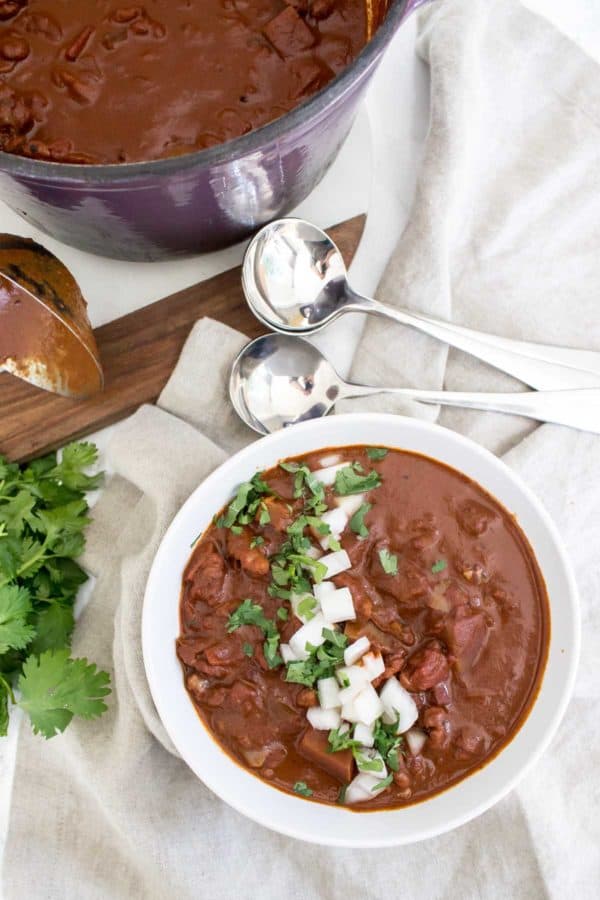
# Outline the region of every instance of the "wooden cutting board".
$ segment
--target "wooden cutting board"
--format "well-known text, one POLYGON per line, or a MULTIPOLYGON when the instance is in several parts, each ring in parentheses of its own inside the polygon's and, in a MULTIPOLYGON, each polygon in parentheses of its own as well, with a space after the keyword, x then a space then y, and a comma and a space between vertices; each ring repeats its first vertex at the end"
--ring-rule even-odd
MULTIPOLYGON (((237 267, 163 299, 100 327, 95 332, 105 375, 105 389, 88 400, 72 400, 40 390, 6 373, 0 373, 0 453, 13 461, 24 461, 54 449, 71 440, 82 437, 129 415, 142 404, 155 402, 173 370, 185 341, 194 323, 203 316, 210 316, 254 338, 267 330, 249 311, 242 291, 240 277, 241 268, 237 267)), ((358 216, 332 228, 329 232, 340 248, 348 265, 354 255, 365 225, 365 216, 358 216)))

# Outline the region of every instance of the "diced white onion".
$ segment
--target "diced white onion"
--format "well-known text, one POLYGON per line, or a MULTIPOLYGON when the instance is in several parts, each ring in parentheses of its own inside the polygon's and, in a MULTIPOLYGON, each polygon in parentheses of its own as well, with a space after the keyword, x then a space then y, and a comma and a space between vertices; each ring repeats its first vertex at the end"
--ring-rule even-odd
POLYGON ((352 804, 367 800, 372 798, 386 788, 381 786, 381 779, 376 778, 371 774, 363 773, 359 773, 347 787, 345 795, 345 803, 352 804))
POLYGON ((362 636, 345 648, 344 655, 344 661, 347 667, 354 664, 369 650, 370 642, 366 636, 362 636))
POLYGON ((349 700, 351 701, 344 702, 341 708, 341 717, 348 722, 354 723, 358 723, 359 719, 355 709, 353 700, 349 700))
POLYGON ((321 607, 324 618, 329 622, 336 623, 355 619, 356 617, 352 596, 350 591, 347 587, 343 587, 325 595, 321 601, 321 607))
POLYGON ((323 554, 320 548, 313 545, 311 545, 308 549, 304 551, 304 555, 308 556, 310 558, 315 559, 319 559, 323 554))
POLYGON ((325 581, 318 584, 314 585, 313 591, 314 595, 321 604, 324 597, 335 592, 337 590, 335 586, 332 582, 325 581))
POLYGON ((337 473, 340 469, 347 467, 349 463, 343 463, 343 462, 322 468, 313 472, 314 477, 325 486, 332 486, 335 481, 337 473))
POLYGON ((343 510, 339 508, 334 508, 324 513, 320 518, 322 522, 329 526, 330 530, 330 534, 320 534, 316 528, 312 532, 317 538, 322 548, 325 550, 329 549, 331 537, 337 542, 341 534, 347 526, 348 518, 343 510))
POLYGON ((279 650, 284 663, 286 664, 290 662, 297 661, 298 658, 288 643, 280 644, 279 650))
POLYGON ((361 747, 357 753, 355 758, 359 772, 365 772, 380 780, 386 778, 388 774, 388 770, 380 753, 376 750, 365 747, 361 747), (379 763, 380 768, 375 769, 369 768, 369 763, 379 763))
POLYGON ((318 461, 321 467, 328 467, 333 466, 339 463, 341 458, 339 453, 333 453, 322 458, 318 461))
POLYGON ((338 710, 334 709, 322 709, 319 707, 312 707, 307 710, 307 718, 311 726, 317 730, 328 730, 337 728, 341 722, 340 714, 338 710))
POLYGON ((418 755, 421 751, 427 739, 425 732, 418 728, 411 728, 405 733, 405 738, 411 753, 414 756, 418 755))
POLYGON ((368 726, 361 722, 360 722, 355 725, 353 734, 353 738, 358 741, 359 741, 362 746, 370 748, 374 746, 374 729, 372 725, 368 726))
POLYGON ((363 503, 364 502, 365 494, 361 493, 357 494, 342 496, 337 496, 334 498, 334 502, 337 507, 343 510, 349 519, 355 514, 363 503))
POLYGON ((373 724, 384 712, 384 707, 376 691, 371 684, 367 684, 352 701, 358 721, 362 722, 367 725, 373 724))
POLYGON ((290 639, 289 644, 292 650, 299 660, 303 660, 307 659, 311 653, 305 648, 307 643, 318 648, 326 640, 322 633, 323 629, 327 624, 321 614, 317 613, 314 618, 299 628, 290 639))
POLYGON ((338 574, 351 568, 351 562, 346 550, 340 550, 325 555, 320 558, 319 562, 326 567, 326 572, 323 579, 328 579, 333 577, 338 574))
POLYGON ((418 709, 412 696, 399 682, 396 678, 392 677, 386 681, 379 695, 384 708, 383 721, 388 724, 392 724, 398 720, 397 734, 404 733, 414 724, 418 717, 418 709))
POLYGON ((361 666, 367 675, 368 681, 373 681, 385 672, 385 664, 382 655, 378 652, 369 652, 364 655, 361 660, 361 666))
POLYGON ((338 708, 341 704, 339 695, 340 691, 337 681, 334 676, 322 679, 317 681, 317 690, 319 701, 321 708, 326 709, 338 708))
POLYGON ((368 679, 364 670, 359 666, 341 666, 335 672, 338 681, 342 688, 351 692, 348 697, 354 696, 368 683, 368 679))

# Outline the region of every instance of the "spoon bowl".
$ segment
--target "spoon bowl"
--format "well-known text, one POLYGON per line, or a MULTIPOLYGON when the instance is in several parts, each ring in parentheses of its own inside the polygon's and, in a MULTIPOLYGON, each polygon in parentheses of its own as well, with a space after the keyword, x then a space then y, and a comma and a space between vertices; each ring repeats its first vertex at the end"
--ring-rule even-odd
POLYGON ((334 369, 316 348, 307 341, 290 336, 270 334, 253 340, 244 347, 233 363, 229 385, 230 397, 238 415, 252 428, 260 434, 267 434, 298 422, 326 415, 331 409, 340 393, 339 379, 334 369))
POLYGON ((347 270, 340 251, 328 235, 318 227, 302 219, 286 218, 272 222, 261 230, 249 244, 243 261, 242 274, 243 288, 250 307, 259 320, 276 330, 298 333, 312 333, 324 327, 343 312, 348 302, 347 270))

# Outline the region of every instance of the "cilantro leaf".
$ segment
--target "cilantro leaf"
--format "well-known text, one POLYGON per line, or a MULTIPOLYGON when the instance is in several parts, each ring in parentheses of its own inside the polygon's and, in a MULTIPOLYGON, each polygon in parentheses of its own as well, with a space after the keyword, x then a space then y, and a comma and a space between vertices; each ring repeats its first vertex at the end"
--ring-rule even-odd
POLYGON ((244 625, 255 625, 264 630, 268 623, 261 606, 255 603, 250 599, 245 599, 235 611, 229 616, 227 630, 230 633, 244 625))
POLYGON ((312 595, 308 594, 299 601, 297 609, 299 617, 306 618, 308 622, 315 616, 317 604, 316 598, 312 595))
POLYGON ((385 458, 389 451, 385 448, 369 447, 366 451, 367 455, 371 460, 376 461, 385 458))
POLYGON ((10 649, 24 649, 32 639, 35 633, 34 629, 28 623, 28 617, 31 611, 31 605, 29 593, 26 588, 15 585, 6 585, 0 589, 0 654, 4 654, 10 649))
POLYGON ((0 737, 6 736, 8 732, 9 714, 9 706, 8 708, 9 698, 14 704, 14 697, 10 685, 2 675, 0 675, 0 737))
POLYGON ((97 670, 96 664, 88 664, 87 659, 70 659, 68 649, 53 651, 46 651, 38 657, 30 656, 25 663, 18 684, 21 695, 18 705, 29 715, 34 733, 41 733, 48 739, 63 731, 75 715, 88 719, 101 715, 107 708, 102 699, 110 692, 108 674, 97 670))
POLYGON ((378 793, 390 786, 393 780, 393 774, 391 771, 386 778, 380 780, 371 790, 373 793, 378 793))
POLYGON ((360 746, 360 742, 352 738, 350 730, 343 732, 338 728, 330 730, 328 737, 328 752, 334 753, 349 749, 357 748, 360 746))
POLYGON ((336 494, 344 496, 352 494, 365 492, 380 486, 381 480, 379 473, 373 470, 366 475, 360 474, 357 472, 354 466, 350 465, 339 470, 336 474, 334 490, 336 494))
POLYGON ((398 561, 397 556, 386 549, 382 549, 378 551, 379 558, 383 569, 386 574, 394 576, 398 574, 398 561))
POLYGON ((437 574, 445 570, 447 566, 447 562, 443 559, 438 559, 431 567, 431 571, 433 574, 437 574))
POLYGON ((350 527, 353 532, 364 538, 368 536, 369 530, 364 521, 366 515, 372 507, 372 504, 364 502, 354 514, 350 520, 350 527))
POLYGON ((244 655, 248 657, 252 657, 254 654, 254 650, 253 645, 247 642, 246 641, 243 645, 243 651, 244 655))
POLYGON ((29 648, 29 653, 38 655, 49 649, 60 649, 70 646, 71 638, 74 626, 73 606, 66 606, 56 601, 41 609, 34 618, 35 636, 29 648))
POLYGON ((83 471, 96 463, 98 455, 97 448, 90 442, 76 442, 68 445, 62 451, 61 460, 45 477, 51 477, 72 490, 79 491, 88 491, 96 489, 101 485, 103 474, 88 475, 83 471))
POLYGON ((312 796, 313 792, 303 781, 298 781, 294 784, 293 788, 295 792, 304 797, 308 797, 312 796))

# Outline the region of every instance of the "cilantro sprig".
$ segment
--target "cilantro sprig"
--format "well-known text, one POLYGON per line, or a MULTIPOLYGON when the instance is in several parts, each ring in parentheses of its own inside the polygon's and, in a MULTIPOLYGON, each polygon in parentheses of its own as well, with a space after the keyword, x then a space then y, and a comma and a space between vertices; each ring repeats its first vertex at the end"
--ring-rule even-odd
POLYGON ((7 735, 10 704, 19 704, 28 715, 34 731, 48 738, 63 730, 75 715, 88 718, 101 714, 107 708, 102 698, 109 693, 109 677, 87 661, 70 658, 69 648, 74 625, 73 609, 79 587, 88 579, 76 560, 85 546, 84 530, 89 521, 85 493, 100 487, 102 474, 89 474, 86 470, 97 461, 97 450, 91 443, 73 443, 64 448, 60 457, 53 453, 21 467, 0 457, 0 735, 7 735))
POLYGON ((364 502, 350 519, 350 527, 352 531, 362 538, 368 537, 369 530, 364 520, 366 515, 372 509, 372 504, 364 502))

